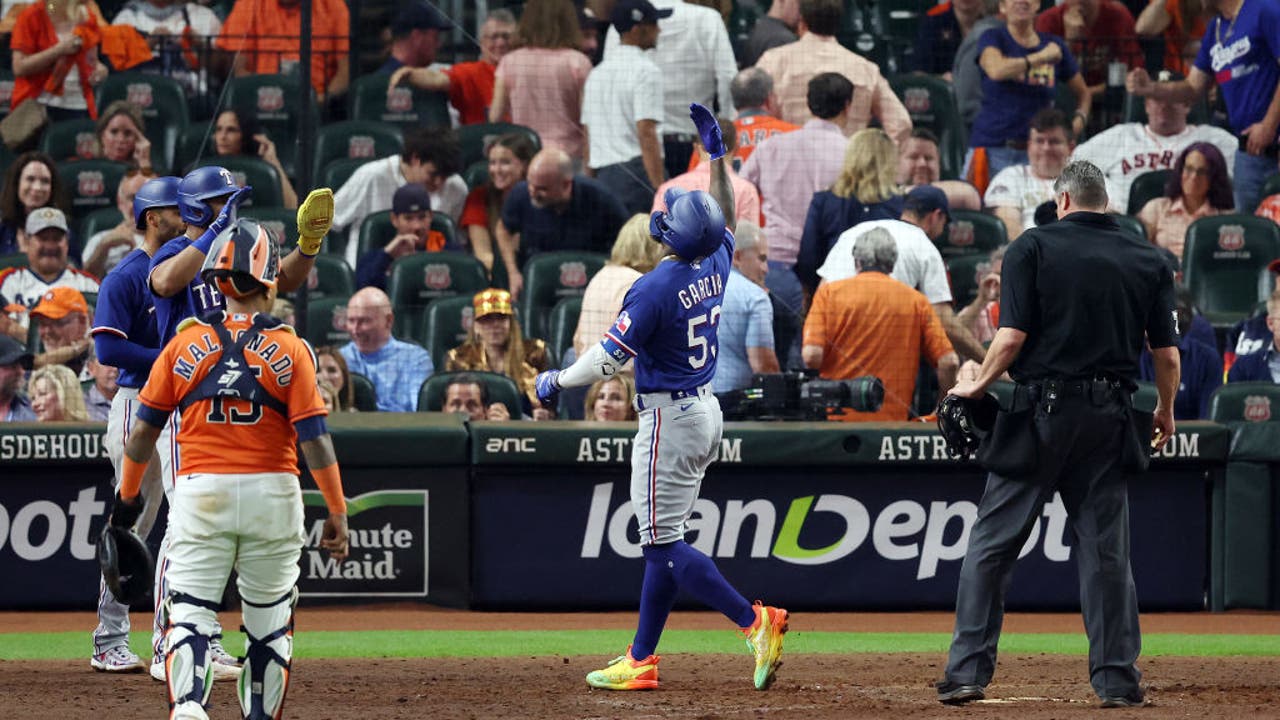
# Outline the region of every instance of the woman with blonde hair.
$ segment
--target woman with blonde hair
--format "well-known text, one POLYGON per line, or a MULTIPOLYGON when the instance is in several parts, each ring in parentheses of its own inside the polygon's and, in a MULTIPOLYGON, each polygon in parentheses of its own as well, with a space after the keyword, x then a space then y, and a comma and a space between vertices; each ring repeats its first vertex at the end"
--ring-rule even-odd
MULTIPOLYGON (((664 255, 664 246, 649 235, 649 215, 635 214, 623 225, 613 246, 609 262, 592 277, 586 288, 573 341, 575 357, 580 356, 591 345, 598 342, 620 312, 624 296, 638 278, 655 267, 664 255)), ((629 364, 623 372, 632 372, 629 364)))
POLYGON ((538 403, 534 381, 538 373, 549 369, 549 363, 545 343, 540 339, 523 339, 512 305, 510 293, 505 290, 490 288, 475 295, 473 299, 474 317, 469 339, 461 345, 449 351, 445 364, 445 371, 485 371, 505 375, 513 380, 521 392, 523 409, 536 420, 553 419, 555 414, 538 403))
POLYGON ((816 270, 843 232, 858 223, 870 220, 899 219, 903 209, 904 195, 896 181, 898 161, 897 147, 887 133, 877 128, 868 128, 855 133, 847 144, 842 171, 830 189, 813 195, 804 227, 796 270, 798 275, 810 290, 816 281, 816 270))
POLYGON ((48 365, 33 371, 29 383, 29 392, 33 411, 40 422, 87 422, 89 418, 80 383, 72 370, 64 365, 48 365))
POLYGON ((583 129, 580 121, 585 80, 592 68, 591 61, 580 51, 581 33, 576 10, 571 0, 530 0, 525 6, 518 27, 515 49, 504 56, 496 68, 492 103, 489 110, 489 122, 501 122, 510 117, 511 122, 532 128, 538 135, 544 148, 560 148, 579 163, 583 155, 583 129))
POLYGON ((628 374, 620 374, 613 377, 598 381, 591 385, 587 393, 584 408, 586 419, 599 422, 612 421, 636 421, 637 413, 632 402, 635 392, 634 378, 628 374))

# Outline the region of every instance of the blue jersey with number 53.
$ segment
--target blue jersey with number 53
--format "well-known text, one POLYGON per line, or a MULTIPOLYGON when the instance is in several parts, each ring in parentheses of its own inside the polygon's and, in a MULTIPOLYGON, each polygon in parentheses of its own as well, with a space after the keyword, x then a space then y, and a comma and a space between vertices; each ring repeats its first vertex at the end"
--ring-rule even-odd
POLYGON ((634 357, 637 392, 690 390, 710 382, 715 374, 718 345, 718 328, 725 284, 730 273, 734 248, 734 236, 726 228, 723 242, 716 251, 695 265, 676 258, 664 259, 654 269, 637 280, 625 296, 621 311, 614 325, 606 332, 605 347, 618 361, 634 357))

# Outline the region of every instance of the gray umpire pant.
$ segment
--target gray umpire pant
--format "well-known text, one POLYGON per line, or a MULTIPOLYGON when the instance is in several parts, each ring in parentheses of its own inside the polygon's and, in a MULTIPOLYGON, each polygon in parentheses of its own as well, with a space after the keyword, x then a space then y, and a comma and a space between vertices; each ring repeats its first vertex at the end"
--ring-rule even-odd
POLYGON ((1120 467, 1122 438, 1129 422, 1125 403, 1117 397, 1097 404, 1078 394, 1061 396, 1052 415, 1036 409, 1034 421, 1039 455, 1035 472, 1014 478, 989 473, 960 573, 955 628, 946 670, 947 681, 988 686, 994 672, 1004 611, 1003 606, 1015 561, 1044 503, 1060 492, 1077 540, 1073 549, 1078 567, 1081 605, 1089 643, 1090 684, 1101 698, 1135 694, 1141 675, 1135 665, 1141 645, 1136 589, 1131 575, 1126 473, 1120 467))

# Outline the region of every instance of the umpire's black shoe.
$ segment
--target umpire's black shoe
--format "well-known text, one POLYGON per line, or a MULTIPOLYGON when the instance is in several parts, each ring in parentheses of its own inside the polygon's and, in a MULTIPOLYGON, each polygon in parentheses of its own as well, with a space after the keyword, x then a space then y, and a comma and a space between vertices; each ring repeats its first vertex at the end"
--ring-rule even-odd
POLYGON ((1109 696, 1102 697, 1101 707, 1106 708, 1118 708, 1141 707, 1146 704, 1144 694, 1141 690, 1137 690, 1127 695, 1109 696))
POLYGON ((985 695, 983 686, 975 684, 960 684, 944 679, 935 684, 938 694, 939 703, 953 705, 959 705, 978 700, 984 699, 985 695))

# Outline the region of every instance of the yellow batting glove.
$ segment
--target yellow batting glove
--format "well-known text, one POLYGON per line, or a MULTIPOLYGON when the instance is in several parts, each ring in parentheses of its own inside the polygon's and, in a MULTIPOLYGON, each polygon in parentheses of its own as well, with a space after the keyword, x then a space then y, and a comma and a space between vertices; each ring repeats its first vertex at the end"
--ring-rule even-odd
POLYGON ((319 254, 322 240, 331 228, 334 214, 334 196, 331 188, 319 188, 311 191, 297 210, 297 227, 299 235, 298 245, 301 252, 309 257, 319 254))

